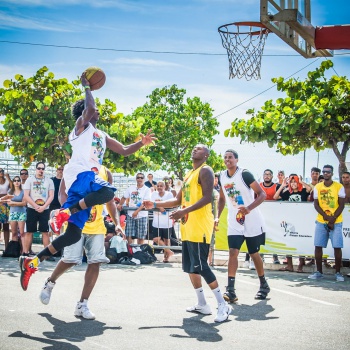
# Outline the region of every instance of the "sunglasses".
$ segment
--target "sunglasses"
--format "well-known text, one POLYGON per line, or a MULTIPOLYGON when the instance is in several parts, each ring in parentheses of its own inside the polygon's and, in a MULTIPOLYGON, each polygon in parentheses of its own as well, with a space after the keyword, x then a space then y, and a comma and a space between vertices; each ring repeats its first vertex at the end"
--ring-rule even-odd
POLYGON ((1 168, 0 173, 4 173, 4 169, 3 171, 1 168))
POLYGON ((324 170, 321 172, 324 174, 330 174, 333 172, 324 170))
POLYGON ((16 179, 14 180, 12 181, 14 182, 21 182, 21 180, 16 179))
POLYGON ((137 179, 144 179, 144 177, 142 177, 138 176, 138 177, 135 178, 137 179))
POLYGON ((35 169, 40 170, 45 170, 45 168, 43 167, 38 167, 35 169))
POLYGON ((28 173, 20 173, 20 175, 28 175, 28 173))
POLYGON ((58 168, 57 171, 63 171, 63 168, 58 168))

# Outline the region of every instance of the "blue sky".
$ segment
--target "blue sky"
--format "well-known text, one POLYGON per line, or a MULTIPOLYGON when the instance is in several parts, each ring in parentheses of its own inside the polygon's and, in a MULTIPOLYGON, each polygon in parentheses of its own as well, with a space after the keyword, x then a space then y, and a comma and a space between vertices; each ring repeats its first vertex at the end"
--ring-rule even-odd
MULTIPOLYGON (((0 81, 11 78, 18 73, 28 76, 34 74, 37 69, 45 65, 58 77, 76 78, 86 68, 92 65, 101 67, 107 75, 107 81, 104 87, 94 94, 98 97, 111 99, 116 103, 119 111, 126 114, 146 102, 146 98, 154 89, 174 84, 186 89, 188 96, 199 96, 202 100, 210 103, 220 123, 220 134, 216 139, 214 149, 221 153, 230 147, 236 148, 240 155, 240 164, 259 176, 267 166, 275 171, 281 168, 289 172, 301 172, 303 156, 283 157, 261 144, 249 145, 239 145, 239 139, 225 138, 223 132, 235 117, 244 117, 247 109, 261 107, 265 101, 279 96, 274 88, 261 93, 272 86, 271 78, 292 76, 303 79, 308 71, 316 68, 322 60, 304 59, 273 34, 268 36, 262 61, 261 80, 228 79, 228 60, 217 29, 220 25, 237 21, 259 21, 259 0, 170 0, 166 1, 148 0, 141 1, 117 0, 1 0, 0 5, 0 40, 51 45, 89 47, 130 51, 89 50, 23 45, 0 42, 0 81), (212 55, 147 53, 134 51, 168 51, 182 53, 208 53, 212 55)), ((350 5, 348 0, 314 1, 312 3, 312 24, 317 25, 346 24, 350 22, 350 5)), ((349 76, 350 70, 350 49, 346 54, 333 57, 335 74, 349 76)), ((329 163, 338 165, 331 150, 320 153, 319 164, 329 163)), ((309 149, 306 153, 306 170, 317 164, 317 154, 309 149)))

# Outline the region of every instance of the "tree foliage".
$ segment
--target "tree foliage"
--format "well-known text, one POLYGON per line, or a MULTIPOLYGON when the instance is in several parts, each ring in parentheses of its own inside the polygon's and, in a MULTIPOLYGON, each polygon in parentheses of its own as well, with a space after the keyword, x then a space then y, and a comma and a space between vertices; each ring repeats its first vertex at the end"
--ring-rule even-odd
POLYGON ((240 136, 242 141, 253 142, 251 143, 266 141, 270 147, 277 146, 277 150, 284 155, 291 154, 296 154, 308 148, 313 148, 318 151, 328 148, 332 148, 339 161, 339 174, 346 170, 345 160, 350 140, 350 82, 346 77, 332 76, 329 80, 325 76, 325 71, 333 67, 333 62, 328 60, 322 62, 319 68, 314 71, 310 71, 305 81, 299 81, 293 78, 286 80, 281 77, 271 79, 277 86, 277 90, 285 93, 287 97, 278 99, 274 102, 270 100, 266 101, 259 111, 251 109, 245 113, 253 117, 247 120, 236 118, 232 123, 231 129, 225 131, 225 136, 240 136))
MULTIPOLYGON (((53 73, 46 67, 41 67, 34 76, 26 79, 18 73, 13 80, 5 80, 3 84, 4 88, 0 88, 0 115, 5 116, 2 122, 4 130, 0 130, 0 150, 9 149, 11 154, 15 156, 16 160, 28 166, 32 161, 45 161, 50 165, 65 164, 70 157, 71 148, 68 142, 68 135, 74 127, 75 121, 71 114, 71 106, 73 102, 84 97, 79 80, 70 82, 66 79, 56 79, 53 73)), ((101 115, 98 125, 99 128, 105 131, 112 137, 125 144, 133 143, 138 136, 142 125, 141 120, 127 120, 122 113, 118 113, 115 103, 107 99, 103 103, 96 98, 96 103, 101 115)), ((123 172, 133 174, 136 169, 151 161, 147 153, 141 150, 135 154, 125 158, 112 152, 106 151, 105 164, 113 171, 123 172)))
MULTIPOLYGON (((196 144, 202 143, 210 147, 214 141, 213 136, 219 133, 217 128, 219 124, 213 116, 213 110, 208 103, 203 103, 199 97, 189 98, 185 99, 186 90, 178 88, 175 84, 171 86, 155 90, 147 98, 150 100, 134 111, 130 118, 139 120, 142 125, 142 132, 145 133, 148 129, 152 129, 158 139, 155 147, 149 148, 148 154, 153 163, 153 169, 161 169, 174 174, 182 180, 186 171, 192 167, 191 156, 191 151, 196 144)), ((211 160, 217 165, 219 162, 213 150, 211 160)))

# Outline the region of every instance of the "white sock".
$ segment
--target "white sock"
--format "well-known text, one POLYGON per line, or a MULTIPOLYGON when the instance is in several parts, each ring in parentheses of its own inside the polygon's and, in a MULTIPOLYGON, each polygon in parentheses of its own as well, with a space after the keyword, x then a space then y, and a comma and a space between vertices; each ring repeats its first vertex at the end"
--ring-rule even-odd
POLYGON ((218 304, 225 303, 225 301, 220 290, 220 287, 218 287, 212 290, 212 293, 213 291, 215 297, 217 300, 218 304))
POLYGON ((203 289, 202 287, 195 289, 197 295, 198 301, 198 305, 199 305, 203 306, 206 305, 206 301, 203 289))

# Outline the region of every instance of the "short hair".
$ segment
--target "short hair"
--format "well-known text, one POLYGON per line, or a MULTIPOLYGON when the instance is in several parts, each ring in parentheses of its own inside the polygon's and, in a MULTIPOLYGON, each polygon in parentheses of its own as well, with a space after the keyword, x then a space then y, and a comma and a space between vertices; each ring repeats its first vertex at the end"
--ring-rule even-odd
POLYGON ((346 171, 345 170, 342 174, 342 175, 346 174, 350 176, 350 172, 346 171))
POLYGON ((214 176, 215 178, 219 178, 220 177, 220 173, 215 173, 214 176))
POLYGON ((76 101, 72 106, 72 113, 73 117, 77 120, 82 114, 85 108, 85 99, 83 99, 76 101))
POLYGON ((273 171, 270 169, 266 169, 265 168, 264 173, 267 171, 271 172, 272 176, 273 175, 273 171))
POLYGON ((311 172, 316 172, 320 173, 321 171, 322 170, 317 167, 312 167, 311 170, 311 172))
POLYGON ((225 151, 225 153, 229 152, 232 153, 235 159, 238 159, 238 154, 235 150, 231 149, 229 149, 225 151))
POLYGON ((284 170, 280 170, 279 169, 278 174, 282 173, 284 176, 285 174, 284 170))
POLYGON ((161 180, 160 179, 157 183, 157 186, 159 184, 163 184, 165 187, 165 181, 161 180))
POLYGON ((37 168, 39 164, 43 164, 46 169, 46 166, 44 162, 42 161, 38 161, 40 162, 37 162, 35 167, 37 168))
POLYGON ((141 176, 145 177, 143 173, 140 172, 136 174, 136 178, 138 175, 143 175, 141 176))
POLYGON ((146 176, 151 176, 149 175, 154 176, 152 175, 154 174, 150 173, 146 176))
POLYGON ((327 164, 322 167, 324 168, 329 168, 332 170, 332 174, 334 169, 332 165, 327 164))
POLYGON ((324 176, 323 175, 319 175, 318 180, 319 183, 321 179, 322 180, 323 179, 324 181, 324 176))

